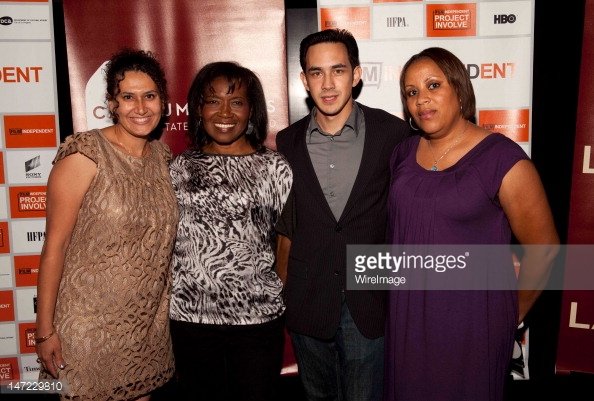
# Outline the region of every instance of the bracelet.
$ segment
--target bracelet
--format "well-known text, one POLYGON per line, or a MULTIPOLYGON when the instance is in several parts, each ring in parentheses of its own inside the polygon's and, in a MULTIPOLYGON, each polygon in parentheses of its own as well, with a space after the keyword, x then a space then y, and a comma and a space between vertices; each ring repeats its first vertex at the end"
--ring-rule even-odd
POLYGON ((44 342, 50 338, 55 334, 55 331, 53 329, 52 332, 49 334, 43 337, 37 338, 39 337, 34 337, 35 344, 39 344, 44 342))

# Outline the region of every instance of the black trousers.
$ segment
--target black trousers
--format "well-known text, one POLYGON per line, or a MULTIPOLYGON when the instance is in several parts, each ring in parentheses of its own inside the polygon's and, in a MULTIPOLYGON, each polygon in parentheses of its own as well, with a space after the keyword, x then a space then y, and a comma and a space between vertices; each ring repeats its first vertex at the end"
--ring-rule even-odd
POLYGON ((216 401, 259 401, 274 400, 282 366, 284 347, 284 317, 269 322, 253 325, 213 325, 192 323, 172 320, 170 325, 176 365, 176 372, 180 394, 183 400, 216 401))

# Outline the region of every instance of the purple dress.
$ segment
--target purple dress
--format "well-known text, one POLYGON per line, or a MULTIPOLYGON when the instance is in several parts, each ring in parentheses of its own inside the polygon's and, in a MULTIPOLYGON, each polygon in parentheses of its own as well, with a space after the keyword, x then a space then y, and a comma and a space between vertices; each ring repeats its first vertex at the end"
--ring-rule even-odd
MULTIPOLYGON (((518 313, 515 273, 511 257, 496 267, 510 284, 509 290, 453 290, 411 291, 393 290, 389 292, 389 308, 385 341, 386 353, 385 388, 385 401, 438 400, 499 401, 503 399, 504 383, 512 353, 518 313)), ((491 134, 486 137, 453 166, 442 171, 427 171, 416 163, 416 152, 421 137, 416 136, 403 141, 394 151, 391 162, 392 179, 388 202, 389 216, 388 242, 395 244, 510 244, 512 231, 496 196, 504 175, 520 160, 528 158, 524 151, 513 141, 501 134, 491 134)))

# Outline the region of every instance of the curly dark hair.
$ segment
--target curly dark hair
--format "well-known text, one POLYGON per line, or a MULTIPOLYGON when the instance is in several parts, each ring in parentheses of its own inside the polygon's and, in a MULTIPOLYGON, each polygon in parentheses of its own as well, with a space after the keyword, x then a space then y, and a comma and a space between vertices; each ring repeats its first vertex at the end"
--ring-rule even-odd
POLYGON ((150 51, 139 50, 128 48, 123 48, 119 52, 112 55, 105 68, 106 84, 106 97, 108 101, 113 101, 115 105, 114 109, 110 111, 110 116, 114 124, 118 123, 117 111, 119 104, 117 100, 117 96, 120 92, 119 84, 124 78, 126 72, 131 71, 142 72, 146 74, 154 81, 157 86, 164 111, 168 100, 167 83, 164 72, 154 53, 150 51))
POLYGON ((359 51, 357 43, 352 33, 344 29, 329 29, 313 33, 305 37, 300 44, 300 64, 303 71, 305 72, 306 68, 306 58, 309 48, 314 45, 322 43, 341 43, 345 45, 350 63, 352 69, 360 65, 359 56, 359 51))
POLYGON ((460 100, 462 114, 465 119, 470 120, 475 119, 476 107, 476 100, 473 88, 468 71, 459 58, 449 51, 443 48, 437 47, 433 47, 425 49, 419 53, 414 55, 407 61, 402 69, 400 77, 400 93, 405 121, 412 117, 407 107, 405 83, 404 81, 407 70, 417 61, 424 58, 432 60, 443 72, 447 79, 449 84, 453 87, 460 100))
POLYGON ((188 105, 188 134, 191 145, 201 149, 213 140, 204 129, 200 121, 199 110, 204 104, 204 94, 215 93, 211 83, 218 78, 223 77, 228 80, 228 93, 232 93, 237 88, 246 85, 247 98, 251 112, 250 121, 254 128, 254 132, 245 137, 255 149, 261 148, 267 136, 268 120, 266 102, 262 84, 255 73, 235 62, 225 61, 210 63, 201 68, 195 77, 190 88, 187 99, 188 105))

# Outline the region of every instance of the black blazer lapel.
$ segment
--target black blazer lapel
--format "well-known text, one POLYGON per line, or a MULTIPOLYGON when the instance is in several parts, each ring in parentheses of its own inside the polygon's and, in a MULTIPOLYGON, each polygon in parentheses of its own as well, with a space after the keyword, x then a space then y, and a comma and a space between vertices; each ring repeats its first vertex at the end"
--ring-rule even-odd
POLYGON ((359 170, 343 212, 340 217, 339 221, 343 219, 352 209, 357 204, 357 200, 363 193, 370 180, 374 179, 374 175, 377 174, 377 165, 383 158, 379 156, 385 146, 385 136, 382 127, 366 107, 359 105, 363 109, 365 121, 365 141, 359 170))

